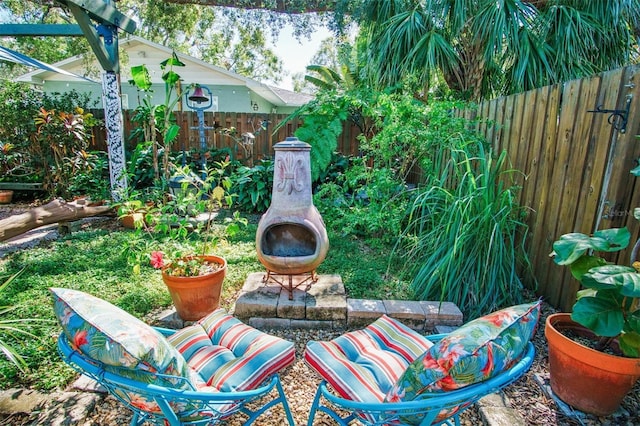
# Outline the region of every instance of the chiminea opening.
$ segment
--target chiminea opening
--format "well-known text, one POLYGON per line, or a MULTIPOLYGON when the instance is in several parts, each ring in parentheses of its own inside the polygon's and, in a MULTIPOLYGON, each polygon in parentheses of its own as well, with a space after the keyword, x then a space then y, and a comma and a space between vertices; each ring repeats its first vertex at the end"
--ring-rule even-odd
POLYGON ((273 225, 265 231, 262 238, 263 239, 262 250, 263 254, 270 256, 285 257, 311 256, 316 253, 317 245, 317 241, 315 236, 308 228, 298 224, 287 223, 273 225))
POLYGON ((268 269, 263 281, 273 281, 288 289, 290 299, 293 299, 293 289, 305 284, 309 286, 318 279, 315 270, 326 256, 329 244, 325 226, 321 216, 312 201, 310 162, 310 145, 295 138, 288 138, 274 146, 275 154, 274 175, 271 204, 260 220, 256 235, 256 244, 258 259, 268 269), (307 276, 294 284, 293 276, 307 276), (278 279, 275 275, 283 275, 289 279, 278 279))

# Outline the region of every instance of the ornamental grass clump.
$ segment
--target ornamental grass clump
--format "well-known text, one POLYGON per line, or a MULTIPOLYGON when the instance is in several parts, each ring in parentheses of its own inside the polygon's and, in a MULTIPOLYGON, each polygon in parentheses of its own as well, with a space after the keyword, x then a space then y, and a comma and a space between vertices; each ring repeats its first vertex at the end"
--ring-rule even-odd
POLYGON ((432 184, 421 189, 411 206, 404 230, 394 249, 395 253, 406 252, 403 273, 412 280, 411 287, 416 298, 423 300, 453 301, 461 310, 467 319, 472 319, 494 310, 507 306, 521 303, 523 286, 518 274, 518 268, 523 262, 528 263, 523 244, 527 226, 522 222, 523 210, 516 202, 517 187, 510 183, 510 174, 515 170, 506 170, 507 156, 505 151, 496 159, 479 144, 471 144, 460 150, 452 150, 443 156, 446 160, 445 166, 434 170, 445 170, 432 184))

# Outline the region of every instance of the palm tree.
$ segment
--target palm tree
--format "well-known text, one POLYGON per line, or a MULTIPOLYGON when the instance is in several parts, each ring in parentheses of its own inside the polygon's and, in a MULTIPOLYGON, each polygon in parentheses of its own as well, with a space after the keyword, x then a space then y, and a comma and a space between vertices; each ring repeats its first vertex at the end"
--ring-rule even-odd
POLYGON ((364 3, 359 21, 363 36, 367 38, 367 76, 378 86, 392 86, 411 76, 417 77, 427 88, 438 78, 442 78, 453 91, 475 100, 494 95, 521 91, 622 66, 629 63, 639 50, 634 32, 640 19, 640 0, 617 0, 601 1, 579 0, 433 0, 424 2, 413 0, 369 0, 364 3))

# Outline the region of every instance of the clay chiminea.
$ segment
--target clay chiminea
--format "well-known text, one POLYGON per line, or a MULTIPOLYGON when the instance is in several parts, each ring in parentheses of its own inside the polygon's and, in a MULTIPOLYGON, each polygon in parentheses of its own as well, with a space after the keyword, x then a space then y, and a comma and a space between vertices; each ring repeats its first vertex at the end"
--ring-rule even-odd
POLYGON ((329 247, 327 232, 321 216, 312 201, 310 161, 310 145, 294 137, 290 137, 274 145, 275 157, 274 178, 271 204, 259 222, 256 237, 256 243, 258 259, 268 269, 263 281, 274 281, 288 289, 291 300, 293 290, 306 282, 309 286, 318 280, 315 271, 325 258, 329 247), (310 274, 307 278, 300 280, 294 285, 292 276, 310 274), (287 276, 288 284, 276 277, 276 275, 287 276))

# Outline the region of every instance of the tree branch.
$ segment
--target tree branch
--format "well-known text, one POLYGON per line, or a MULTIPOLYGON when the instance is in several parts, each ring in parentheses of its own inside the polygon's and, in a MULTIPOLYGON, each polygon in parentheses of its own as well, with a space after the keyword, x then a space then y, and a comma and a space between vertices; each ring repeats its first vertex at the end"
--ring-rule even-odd
POLYGON ((278 0, 274 1, 254 0, 166 0, 167 3, 184 4, 188 4, 246 9, 260 9, 278 13, 289 14, 297 14, 326 12, 334 10, 336 2, 323 0, 278 0))

